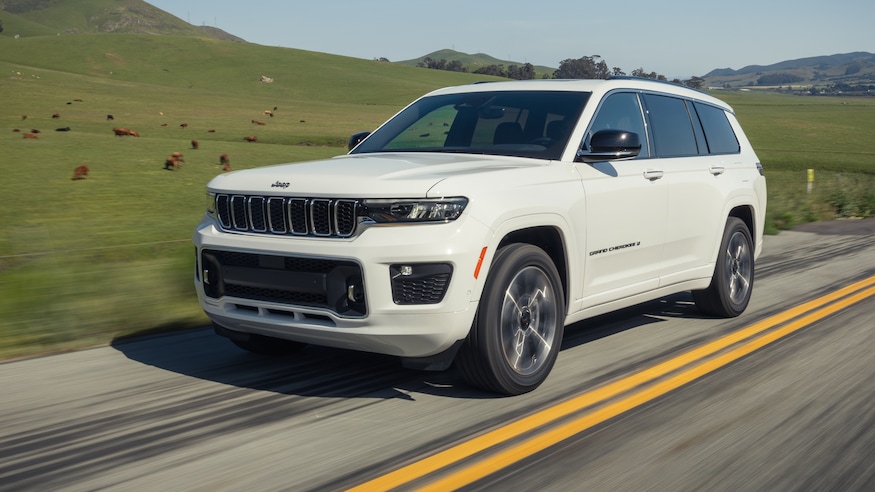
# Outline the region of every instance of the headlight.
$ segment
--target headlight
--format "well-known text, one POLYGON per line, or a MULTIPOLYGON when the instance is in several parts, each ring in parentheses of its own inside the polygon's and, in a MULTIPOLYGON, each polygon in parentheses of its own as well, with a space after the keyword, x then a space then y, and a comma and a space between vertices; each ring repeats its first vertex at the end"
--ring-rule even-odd
POLYGON ((363 204, 366 208, 367 217, 377 223, 422 222, 448 222, 456 219, 463 213, 468 201, 465 197, 453 197, 452 198, 430 199, 374 199, 364 200, 363 204))

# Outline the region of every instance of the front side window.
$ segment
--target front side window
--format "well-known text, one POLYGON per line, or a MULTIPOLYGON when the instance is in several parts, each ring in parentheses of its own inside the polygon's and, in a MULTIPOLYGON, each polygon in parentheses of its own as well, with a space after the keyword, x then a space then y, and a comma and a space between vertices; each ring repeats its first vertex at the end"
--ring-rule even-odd
POLYGON ((606 97, 599 109, 587 134, 585 145, 589 147, 589 137, 601 130, 611 129, 622 130, 637 133, 642 146, 639 157, 649 157, 646 129, 641 108, 637 94, 629 92, 612 93, 606 97))
POLYGON ((450 94, 424 97, 403 110, 371 135, 350 153, 356 154, 380 152, 443 152, 517 156, 547 159, 559 159, 568 142, 571 133, 589 97, 590 93, 553 91, 483 91, 485 92, 450 94))

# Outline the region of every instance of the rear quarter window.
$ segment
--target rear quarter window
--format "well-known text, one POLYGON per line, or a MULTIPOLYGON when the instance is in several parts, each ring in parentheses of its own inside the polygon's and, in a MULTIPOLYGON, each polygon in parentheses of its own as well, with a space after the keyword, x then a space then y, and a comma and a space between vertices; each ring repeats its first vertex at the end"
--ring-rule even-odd
POLYGON ((723 109, 696 102, 694 105, 705 134, 709 153, 712 154, 731 154, 740 152, 740 146, 733 130, 723 109))

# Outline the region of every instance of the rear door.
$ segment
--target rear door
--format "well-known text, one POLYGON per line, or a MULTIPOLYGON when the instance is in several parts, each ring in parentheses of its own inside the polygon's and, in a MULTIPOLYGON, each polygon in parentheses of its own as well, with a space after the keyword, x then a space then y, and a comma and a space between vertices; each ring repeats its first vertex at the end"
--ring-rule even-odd
MULTIPOLYGON (((651 128, 655 154, 664 172, 664 181, 667 188, 667 211, 665 247, 661 261, 662 266, 660 287, 696 278, 709 277, 712 272, 711 257, 725 222, 723 206, 729 183, 724 174, 727 168, 726 155, 711 155, 695 104, 689 100, 667 95, 649 93, 642 96, 651 128)), ((738 149, 738 143, 731 134, 731 141, 711 142, 712 146, 738 149)), ((716 122, 719 116, 711 111, 723 112, 719 109, 708 105, 707 116, 716 122)))

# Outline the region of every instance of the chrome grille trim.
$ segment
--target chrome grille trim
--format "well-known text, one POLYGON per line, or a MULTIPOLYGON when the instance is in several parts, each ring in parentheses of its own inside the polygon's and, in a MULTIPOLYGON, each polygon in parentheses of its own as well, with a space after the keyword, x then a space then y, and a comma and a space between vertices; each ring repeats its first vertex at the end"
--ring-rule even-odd
POLYGON ((359 209, 359 203, 354 200, 336 200, 334 208, 334 214, 333 219, 336 233, 338 237, 350 237, 355 231, 357 220, 357 212, 359 209))
POLYGON ((362 204, 356 199, 337 199, 265 196, 257 195, 215 194, 216 214, 220 227, 225 230, 260 234, 347 238, 354 235, 358 221, 358 215, 362 210, 362 204))
POLYGON ((332 227, 330 210, 332 201, 327 199, 313 199, 310 203, 310 229, 314 235, 321 237, 327 237, 332 235, 334 228, 332 227))
POLYGON ((288 216, 291 223, 291 232, 295 235, 307 235, 309 230, 307 220, 307 206, 308 200, 301 198, 292 198, 288 200, 288 216))
POLYGON ((264 208, 265 201, 264 197, 253 196, 248 199, 249 224, 252 231, 262 233, 267 232, 266 216, 264 208))
POLYGON ((231 208, 230 214, 232 218, 234 228, 237 230, 242 231, 248 230, 248 224, 246 218, 247 215, 246 210, 246 197, 241 195, 235 195, 230 198, 231 208))
POLYGON ((278 197, 271 197, 267 199, 268 224, 270 228, 270 232, 276 234, 286 234, 288 231, 288 223, 283 212, 285 199, 278 197))

